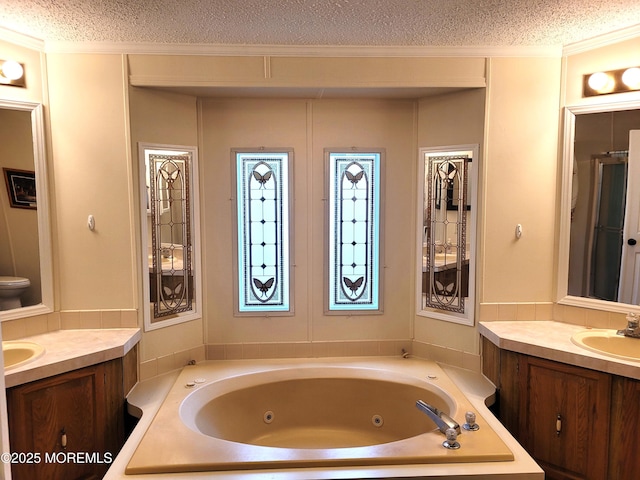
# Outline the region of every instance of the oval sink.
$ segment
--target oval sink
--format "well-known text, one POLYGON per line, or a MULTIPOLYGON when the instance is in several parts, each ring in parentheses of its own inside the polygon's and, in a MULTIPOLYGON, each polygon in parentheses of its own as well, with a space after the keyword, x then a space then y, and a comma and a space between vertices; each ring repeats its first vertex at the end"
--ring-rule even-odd
POLYGON ((602 354, 633 361, 640 361, 640 338, 631 338, 616 334, 616 330, 593 329, 578 332, 572 336, 571 340, 576 345, 591 351, 602 354))
POLYGON ((4 363, 4 369, 14 368, 23 365, 40 357, 45 351, 44 347, 36 343, 23 341, 4 341, 2 344, 4 363))

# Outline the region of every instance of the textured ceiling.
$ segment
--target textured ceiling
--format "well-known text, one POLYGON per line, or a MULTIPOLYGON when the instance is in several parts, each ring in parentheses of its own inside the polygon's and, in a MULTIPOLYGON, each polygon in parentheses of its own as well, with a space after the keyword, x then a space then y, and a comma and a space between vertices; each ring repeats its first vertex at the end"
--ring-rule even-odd
POLYGON ((553 46, 566 45, 602 34, 640 24, 640 0, 634 0, 51 0, 0 0, 0 27, 50 42, 126 42, 233 45, 440 46, 553 46))

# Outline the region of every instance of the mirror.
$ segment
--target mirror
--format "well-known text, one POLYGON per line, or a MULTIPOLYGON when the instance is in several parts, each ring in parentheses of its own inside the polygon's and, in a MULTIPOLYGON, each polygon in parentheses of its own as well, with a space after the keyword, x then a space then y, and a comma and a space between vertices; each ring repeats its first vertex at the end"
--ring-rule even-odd
POLYGON ((199 317, 200 268, 195 267, 199 258, 197 245, 198 233, 197 170, 196 147, 177 147, 140 144, 141 206, 146 221, 142 221, 143 256, 144 260, 143 271, 145 298, 149 306, 145 311, 145 328, 149 330, 178 323, 199 317))
POLYGON ((632 310, 639 303, 633 294, 639 289, 632 284, 634 276, 624 274, 635 269, 633 262, 636 256, 630 244, 636 242, 638 228, 631 232, 632 220, 638 220, 638 212, 632 208, 639 201, 630 201, 630 195, 640 195, 633 187, 639 186, 634 159, 639 159, 640 152, 630 154, 630 131, 640 130, 640 101, 622 103, 567 107, 565 111, 563 167, 563 183, 559 280, 558 284, 560 303, 624 312, 632 310))
POLYGON ((48 195, 42 105, 34 103, 0 100, 0 165, 4 179, 1 183, 3 192, 0 192, 0 275, 28 279, 28 286, 17 293, 19 300, 5 301, 0 309, 0 321, 42 314, 53 311, 52 263, 48 205, 48 195))
POLYGON ((420 150, 420 188, 421 194, 420 217, 421 232, 417 247, 420 254, 418 279, 419 291, 418 295, 419 303, 418 314, 469 325, 474 325, 473 308, 474 300, 476 207, 474 209, 477 180, 478 146, 456 146, 452 147, 425 148, 420 150))

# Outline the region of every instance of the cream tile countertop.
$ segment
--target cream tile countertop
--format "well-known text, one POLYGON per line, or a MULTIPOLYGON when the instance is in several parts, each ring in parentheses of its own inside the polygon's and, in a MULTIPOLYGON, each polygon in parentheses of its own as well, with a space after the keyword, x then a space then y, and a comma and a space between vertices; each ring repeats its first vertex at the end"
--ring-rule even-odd
MULTIPOLYGON (((576 332, 584 331, 587 327, 552 321, 493 321, 479 323, 479 333, 501 349, 543 358, 608 373, 640 380, 640 362, 616 358, 606 355, 592 352, 576 345, 570 339, 576 332)), ((637 345, 640 349, 640 338, 637 345)))
POLYGON ((24 338, 19 340, 37 343, 45 348, 44 354, 35 360, 14 368, 5 369, 5 383, 7 388, 103 362, 122 357, 132 349, 139 341, 142 335, 139 328, 118 328, 116 329, 95 329, 61 330, 24 338))

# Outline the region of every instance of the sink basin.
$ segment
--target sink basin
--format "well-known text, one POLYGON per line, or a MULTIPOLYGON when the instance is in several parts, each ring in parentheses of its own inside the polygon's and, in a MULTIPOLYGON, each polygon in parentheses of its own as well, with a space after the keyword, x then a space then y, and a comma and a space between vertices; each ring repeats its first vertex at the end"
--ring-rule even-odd
POLYGON ((602 329, 591 329, 582 331, 573 335, 571 339, 574 344, 591 351, 605 355, 635 361, 640 361, 640 338, 631 338, 617 335, 616 330, 602 329))
POLYGON ((40 357, 45 351, 44 347, 36 343, 23 341, 7 341, 2 342, 2 346, 4 361, 4 369, 14 368, 23 365, 40 357))

